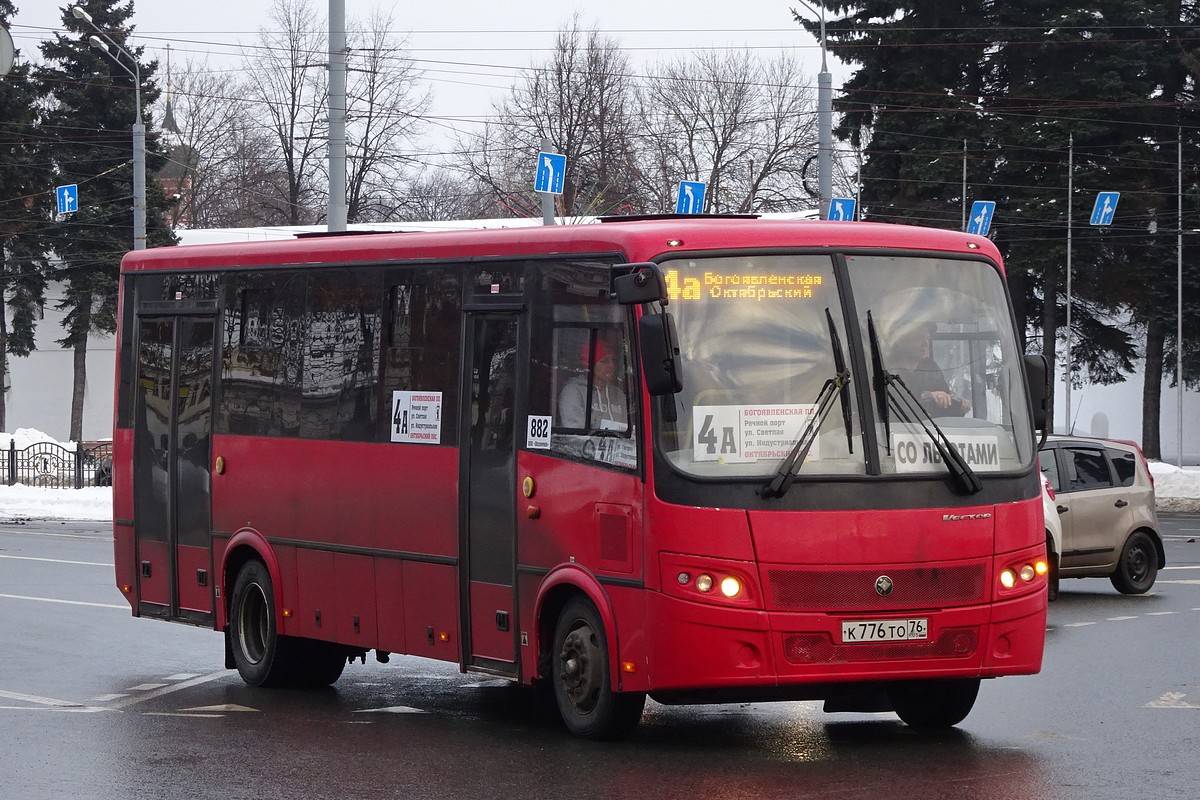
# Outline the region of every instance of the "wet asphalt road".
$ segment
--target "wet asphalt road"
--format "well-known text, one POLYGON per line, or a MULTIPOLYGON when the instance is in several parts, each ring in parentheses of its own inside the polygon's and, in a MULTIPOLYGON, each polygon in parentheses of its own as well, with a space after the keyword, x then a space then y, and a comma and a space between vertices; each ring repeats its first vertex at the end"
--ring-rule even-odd
POLYGON ((1041 675, 985 682, 974 710, 958 730, 937 738, 915 734, 889 714, 823 714, 818 703, 669 707, 650 703, 642 725, 626 743, 600 744, 578 741, 535 718, 530 691, 459 673, 454 666, 408 658, 349 666, 336 687, 323 691, 254 690, 223 668, 223 640, 213 631, 132 618, 112 579, 111 536, 103 524, 42 522, 0 526, 0 798, 19 800, 47 798, 562 798, 857 798, 861 797, 1091 800, 1200 797, 1200 542, 1200 515, 1163 515, 1169 566, 1148 596, 1119 596, 1103 578, 1064 582, 1059 600, 1051 606, 1045 666, 1041 675))

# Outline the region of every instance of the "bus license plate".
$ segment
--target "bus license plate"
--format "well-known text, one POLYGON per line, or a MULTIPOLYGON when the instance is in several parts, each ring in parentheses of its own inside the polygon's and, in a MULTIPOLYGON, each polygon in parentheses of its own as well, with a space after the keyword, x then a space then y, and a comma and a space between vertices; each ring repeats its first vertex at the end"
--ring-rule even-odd
POLYGON ((847 644, 865 642, 923 640, 928 639, 928 618, 912 618, 910 619, 860 620, 842 622, 842 643, 847 644))

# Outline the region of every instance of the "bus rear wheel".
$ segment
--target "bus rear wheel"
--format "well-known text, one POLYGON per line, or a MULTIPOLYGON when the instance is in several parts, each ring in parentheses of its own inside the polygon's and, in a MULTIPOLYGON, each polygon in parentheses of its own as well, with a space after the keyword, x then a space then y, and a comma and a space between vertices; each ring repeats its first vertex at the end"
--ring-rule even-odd
POLYGON ((936 680, 918 681, 895 684, 888 689, 888 696, 895 711, 902 721, 914 729, 926 731, 942 730, 957 725, 969 714, 975 702, 980 684, 980 678, 970 679, 936 680))
POLYGON ((603 623, 594 607, 583 598, 574 598, 564 607, 558 618, 555 630, 553 662, 551 679, 560 716, 568 729, 574 735, 593 740, 607 740, 623 738, 632 732, 641 719, 646 694, 615 692, 612 687, 609 652, 603 623))
POLYGON ((265 687, 282 685, 290 681, 288 648, 289 643, 277 634, 273 586, 269 572, 261 562, 252 560, 242 566, 235 581, 229 613, 230 637, 234 662, 242 679, 249 685, 265 687))

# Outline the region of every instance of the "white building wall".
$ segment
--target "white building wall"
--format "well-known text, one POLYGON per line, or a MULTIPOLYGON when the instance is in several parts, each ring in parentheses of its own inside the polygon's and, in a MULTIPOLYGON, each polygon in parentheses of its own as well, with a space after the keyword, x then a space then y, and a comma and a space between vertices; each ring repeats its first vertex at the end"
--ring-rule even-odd
MULTIPOLYGON (((8 357, 5 429, 10 432, 23 428, 34 428, 62 441, 69 439, 73 377, 73 350, 62 348, 56 341, 66 335, 62 325, 65 314, 55 308, 62 296, 61 286, 52 284, 47 289, 47 299, 44 318, 39 321, 36 333, 37 349, 25 358, 8 357)), ((108 439, 112 436, 115 365, 115 340, 113 336, 91 336, 88 343, 85 395, 82 435, 85 441, 108 439)))

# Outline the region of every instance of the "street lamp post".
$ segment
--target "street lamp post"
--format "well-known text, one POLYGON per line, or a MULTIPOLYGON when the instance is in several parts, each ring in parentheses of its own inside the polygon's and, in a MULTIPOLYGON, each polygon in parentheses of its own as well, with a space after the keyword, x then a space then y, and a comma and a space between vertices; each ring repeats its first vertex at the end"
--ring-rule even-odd
POLYGON ((825 13, 824 0, 819 0, 819 8, 815 8, 804 0, 797 0, 803 7, 819 17, 820 29, 821 69, 818 75, 818 158, 819 214, 821 219, 827 219, 832 195, 832 78, 827 66, 827 43, 825 29, 825 13))
POLYGON ((81 6, 72 6, 71 13, 75 18, 85 22, 97 32, 87 40, 94 47, 102 51, 133 78, 135 93, 135 118, 132 126, 133 150, 133 250, 141 250, 146 248, 145 127, 142 118, 140 68, 139 62, 123 47, 114 41, 94 23, 91 16, 81 6), (132 65, 132 69, 120 59, 119 54, 123 54, 132 65))

